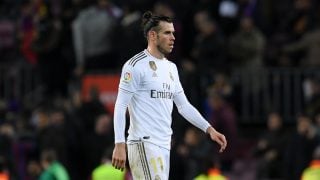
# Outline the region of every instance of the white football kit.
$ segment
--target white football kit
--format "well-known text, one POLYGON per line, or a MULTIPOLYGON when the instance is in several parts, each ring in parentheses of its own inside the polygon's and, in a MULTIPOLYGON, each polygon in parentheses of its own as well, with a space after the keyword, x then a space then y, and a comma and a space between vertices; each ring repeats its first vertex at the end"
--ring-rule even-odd
POLYGON ((114 117, 115 143, 125 142, 125 126, 126 110, 128 106, 130 118, 130 123, 127 140, 129 164, 134 179, 159 179, 164 180, 168 179, 169 172, 170 152, 170 147, 172 131, 171 125, 172 121, 171 117, 174 101, 180 114, 191 123, 205 132, 210 125, 189 102, 186 97, 180 82, 176 65, 165 58, 161 59, 154 58, 146 49, 133 57, 124 64, 119 85, 119 91, 115 106, 114 117))

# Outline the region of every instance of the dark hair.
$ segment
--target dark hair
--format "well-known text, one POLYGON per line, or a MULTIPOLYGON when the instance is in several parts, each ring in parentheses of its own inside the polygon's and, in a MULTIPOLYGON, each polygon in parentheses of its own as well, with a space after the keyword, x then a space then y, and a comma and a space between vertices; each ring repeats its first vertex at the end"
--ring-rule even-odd
MULTIPOLYGON (((159 15, 153 15, 152 12, 148 11, 144 13, 142 17, 142 22, 143 30, 145 38, 147 38, 147 33, 153 28, 157 28, 158 24, 159 26, 160 21, 164 21, 170 23, 174 22, 173 21, 172 18, 168 17, 169 16, 159 15)), ((158 31, 158 29, 155 29, 155 31, 158 31)))
POLYGON ((41 154, 41 160, 43 160, 49 163, 53 163, 52 162, 57 160, 57 155, 55 151, 56 150, 50 149, 46 149, 42 151, 41 154))

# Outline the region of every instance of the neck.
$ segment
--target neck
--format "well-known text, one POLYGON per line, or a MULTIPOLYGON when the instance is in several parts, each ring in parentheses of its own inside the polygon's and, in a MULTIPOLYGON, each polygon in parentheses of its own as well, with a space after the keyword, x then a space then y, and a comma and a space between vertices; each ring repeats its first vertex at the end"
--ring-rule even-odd
POLYGON ((150 46, 148 46, 147 51, 153 56, 158 59, 163 59, 164 58, 164 54, 160 52, 157 48, 150 46))

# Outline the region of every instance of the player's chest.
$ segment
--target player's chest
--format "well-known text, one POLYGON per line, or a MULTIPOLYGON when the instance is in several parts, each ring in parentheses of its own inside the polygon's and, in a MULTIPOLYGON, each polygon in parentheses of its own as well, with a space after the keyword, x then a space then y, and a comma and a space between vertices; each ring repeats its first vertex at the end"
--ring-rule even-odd
POLYGON ((178 79, 174 77, 174 74, 170 66, 153 65, 151 62, 151 64, 149 67, 144 70, 144 74, 141 80, 141 85, 143 89, 150 89, 166 91, 174 92, 175 90, 175 80, 178 79))

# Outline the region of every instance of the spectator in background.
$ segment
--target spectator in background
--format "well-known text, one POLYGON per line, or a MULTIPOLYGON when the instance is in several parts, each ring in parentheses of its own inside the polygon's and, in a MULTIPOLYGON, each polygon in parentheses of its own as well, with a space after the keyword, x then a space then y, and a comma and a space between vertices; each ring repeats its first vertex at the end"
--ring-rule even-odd
POLYGON ((77 64, 76 70, 79 75, 83 73, 102 71, 110 71, 115 69, 118 65, 118 60, 114 53, 113 44, 113 38, 117 37, 114 33, 115 28, 118 20, 122 15, 122 11, 109 0, 96 0, 95 4, 81 11, 73 23, 73 27, 74 45, 76 57, 77 64))
POLYGON ((231 83, 227 75, 223 73, 219 73, 214 77, 214 81, 209 87, 212 91, 216 92, 222 95, 225 100, 227 100, 227 102, 232 104, 233 98, 233 88, 231 83))
POLYGON ((236 115, 234 110, 232 106, 226 101, 224 95, 223 97, 223 92, 219 91, 213 86, 213 87, 212 87, 208 89, 208 93, 207 102, 209 107, 208 114, 208 120, 210 124, 214 127, 215 127, 221 131, 225 132, 226 137, 228 137, 228 141, 230 141, 230 148, 226 149, 225 153, 220 155, 219 154, 221 165, 224 169, 222 170, 228 170, 231 168, 234 158, 235 160, 238 140, 238 129, 236 119, 236 115))
POLYGON ((228 65, 225 55, 226 51, 225 50, 224 36, 219 30, 218 26, 215 21, 211 18, 209 13, 203 10, 195 13, 194 18, 194 26, 198 31, 196 36, 194 40, 194 45, 191 52, 191 55, 194 59, 201 75, 201 80, 205 80, 202 84, 203 88, 207 86, 212 80, 211 78, 218 72, 224 71, 228 65))
POLYGON ((18 20, 18 24, 17 33, 19 38, 20 44, 20 50, 22 55, 28 63, 32 65, 36 65, 38 61, 36 52, 32 49, 32 45, 37 35, 36 29, 37 23, 36 19, 38 19, 38 17, 42 17, 47 13, 47 9, 46 5, 41 2, 36 3, 36 1, 24 1, 21 5, 20 16, 18 20), (41 11, 40 13, 39 9, 43 9, 42 13, 41 11))
POLYGON ((280 18, 283 22, 285 29, 289 34, 294 35, 293 38, 299 38, 306 32, 313 28, 314 28, 316 17, 315 17, 319 11, 318 12, 317 5, 320 5, 315 2, 316 1, 310 0, 295 0, 291 2, 290 9, 288 13, 282 14, 281 18, 280 18), (292 27, 290 26, 295 25, 292 27))
MULTIPOLYGON (((264 65, 263 59, 265 44, 265 37, 259 29, 255 25, 251 17, 245 16, 241 18, 238 31, 231 35, 229 39, 228 56, 232 62, 232 69, 237 70, 241 72, 245 72, 248 77, 242 79, 242 83, 243 88, 242 95, 246 100, 253 96, 259 96, 262 92, 264 88, 264 84, 262 80, 261 80, 264 73, 262 68, 264 65)), ((256 109, 260 108, 260 106, 255 104, 252 109, 256 109)), ((246 107, 247 109, 251 108, 252 107, 246 107)))
POLYGON ((101 164, 96 167, 92 172, 92 174, 91 179, 94 180, 125 180, 125 176, 127 169, 124 170, 126 171, 122 171, 115 169, 112 165, 111 159, 112 157, 112 148, 107 148, 102 156, 101 160, 101 164))
POLYGON ((77 115, 77 116, 81 122, 82 126, 84 129, 84 133, 90 133, 94 131, 95 124, 95 120, 99 114, 106 113, 106 109, 101 101, 100 102, 99 95, 100 95, 98 90, 97 87, 91 87, 89 91, 88 98, 86 99, 82 99, 84 101, 81 101, 81 96, 80 99, 80 104, 76 111, 77 115))
POLYGON ((146 43, 143 36, 141 36, 141 33, 142 29, 140 20, 141 18, 141 13, 138 9, 137 4, 135 1, 128 1, 128 2, 124 4, 123 11, 123 16, 117 27, 117 32, 122 36, 118 36, 116 41, 115 42, 117 48, 117 52, 120 57, 119 61, 120 60, 118 64, 122 64, 133 55, 138 53, 140 50, 144 48, 146 43))
POLYGON ((320 29, 318 26, 318 28, 308 32, 304 33, 300 39, 294 42, 288 44, 284 46, 283 50, 287 53, 294 53, 304 51, 307 53, 303 56, 300 56, 300 58, 298 62, 301 66, 310 67, 320 67, 320 63, 319 59, 320 53, 320 45, 319 47, 320 39, 320 29))
POLYGON ((304 170, 302 175, 301 180, 316 180, 320 179, 320 146, 319 146, 314 150, 313 154, 313 158, 309 166, 305 169, 304 170))
POLYGON ((258 68, 263 66, 263 56, 265 44, 265 37, 260 30, 256 28, 254 23, 251 17, 245 16, 240 20, 240 25, 239 30, 232 35, 229 40, 229 53, 233 63, 233 66, 238 67, 246 68, 246 70, 252 71, 258 68))
POLYGON ((71 130, 68 130, 66 124, 67 119, 65 114, 63 110, 58 108, 54 108, 52 109, 48 109, 45 111, 45 115, 47 119, 47 123, 42 127, 44 128, 39 129, 39 134, 37 135, 38 139, 39 147, 40 151, 47 149, 53 149, 59 158, 60 161, 65 165, 67 165, 68 161, 68 146, 69 134, 71 130))
POLYGON ((108 114, 99 114, 95 120, 94 132, 92 133, 87 134, 84 138, 82 144, 83 154, 82 152, 83 165, 85 168, 85 173, 84 177, 89 177, 93 169, 99 165, 101 161, 101 157, 103 156, 104 152, 108 147, 113 146, 114 137, 113 130, 113 125, 111 116, 108 114))
POLYGON ((27 169, 27 176, 26 180, 38 180, 42 172, 41 163, 36 160, 31 160, 28 162, 27 169))
POLYGON ((39 180, 68 180, 70 179, 67 171, 63 165, 59 162, 55 152, 54 150, 43 150, 41 153, 41 164, 44 170, 41 174, 39 178, 39 180))
POLYGON ((271 179, 276 178, 274 179, 282 178, 284 150, 286 146, 287 140, 286 132, 283 127, 283 121, 281 116, 277 112, 273 112, 268 115, 267 128, 258 141, 256 147, 254 151, 255 156, 258 158, 257 175, 257 179, 271 179))
POLYGON ((319 42, 318 34, 319 36, 319 24, 317 20, 320 16, 319 10, 320 8, 319 3, 315 3, 315 1, 307 0, 295 0, 293 4, 293 10, 290 11, 288 19, 286 31, 283 33, 284 37, 287 33, 289 35, 288 39, 280 49, 289 56, 295 65, 300 66, 312 67, 313 66, 319 66, 317 59, 319 52, 318 53, 319 48, 316 43, 319 42))
POLYGON ((303 171, 308 165, 312 158, 312 153, 317 145, 316 132, 312 125, 311 119, 307 116, 303 115, 297 116, 297 122, 296 129, 288 141, 288 144, 285 150, 284 163, 284 178, 289 180, 299 180, 301 176, 303 171))
POLYGON ((215 21, 212 18, 208 12, 204 10, 200 10, 194 14, 193 20, 197 33, 195 36, 191 53, 192 60, 193 58, 199 74, 200 98, 201 100, 205 99, 206 94, 205 89, 213 80, 216 73, 221 72, 225 72, 228 66, 228 62, 226 60, 226 55, 224 37, 215 21))
POLYGON ((36 52, 37 56, 38 64, 39 74, 44 90, 44 98, 61 97, 66 97, 69 78, 69 67, 68 60, 63 58, 62 53, 63 49, 62 48, 63 41, 62 37, 64 29, 61 18, 60 18, 59 14, 53 14, 48 7, 48 13, 43 16, 38 18, 37 21, 36 31, 37 35, 32 45, 32 49, 36 52))
POLYGON ((195 127, 191 127, 186 130, 184 137, 183 142, 177 146, 177 154, 180 158, 182 160, 182 164, 184 169, 184 173, 182 178, 185 180, 191 180, 195 178, 207 165, 205 162, 211 161, 214 157, 215 156, 211 154, 213 150, 211 145, 205 137, 199 130, 194 128, 195 127))

